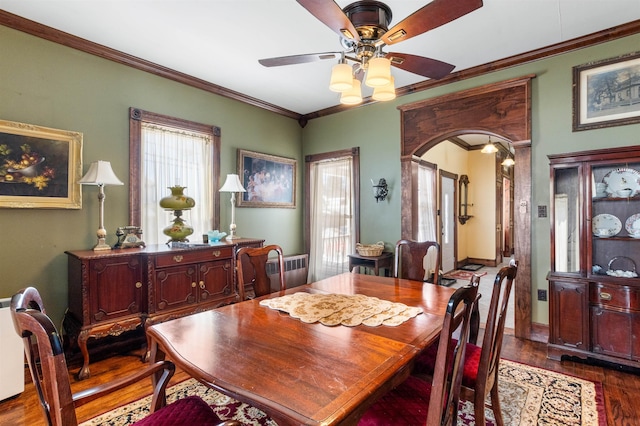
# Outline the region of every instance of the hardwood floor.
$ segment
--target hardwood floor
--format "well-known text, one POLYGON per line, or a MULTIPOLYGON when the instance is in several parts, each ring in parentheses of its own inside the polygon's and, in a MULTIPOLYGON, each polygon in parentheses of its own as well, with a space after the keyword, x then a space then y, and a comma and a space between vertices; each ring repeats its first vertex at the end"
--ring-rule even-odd
MULTIPOLYGON (((607 415, 608 425, 640 425, 640 409, 638 403, 640 399, 640 370, 635 372, 626 372, 610 367, 596 366, 570 361, 557 362, 546 358, 546 347, 544 343, 521 340, 505 333, 502 353, 502 357, 508 359, 572 375, 590 380, 599 381, 603 384, 605 405, 607 415)), ((27 370, 25 370, 26 380, 25 391, 16 397, 0 402, 0 425, 25 426, 34 426, 45 425, 34 388, 27 370)), ((111 357, 91 363, 91 378, 80 382, 73 380, 71 389, 75 392, 102 383, 107 382, 120 375, 129 373, 140 366, 140 351, 133 351, 128 353, 111 357)), ((99 414, 139 398, 151 392, 151 385, 145 381, 139 385, 78 408, 79 423, 99 414)), ((187 378, 185 373, 178 371, 172 380, 174 384, 187 378)), ((71 373, 76 374, 78 367, 71 366, 71 373)))

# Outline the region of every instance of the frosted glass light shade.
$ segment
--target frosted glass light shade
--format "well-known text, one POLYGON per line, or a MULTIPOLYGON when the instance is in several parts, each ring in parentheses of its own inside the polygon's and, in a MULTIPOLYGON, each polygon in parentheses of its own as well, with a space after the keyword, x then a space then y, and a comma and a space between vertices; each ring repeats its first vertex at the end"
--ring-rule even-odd
POLYGON ((394 81, 394 77, 391 75, 390 83, 384 86, 375 87, 373 93, 372 98, 377 101, 389 101, 395 99, 396 97, 394 81))
POLYGON ((489 142, 482 148, 481 153, 490 154, 498 152, 498 150, 493 143, 489 142))
POLYGON ((362 102, 361 85, 360 81, 354 78, 352 80, 353 84, 352 88, 346 91, 342 92, 340 99, 340 103, 348 105, 353 105, 358 104, 362 102))
POLYGON ((333 91, 338 92, 342 92, 346 90, 351 89, 353 85, 352 69, 350 65, 345 63, 340 63, 333 66, 329 88, 333 91))
POLYGON ((391 70, 390 68, 391 64, 390 60, 382 57, 376 57, 369 60, 365 84, 370 87, 380 87, 389 84, 391 77, 391 70))
POLYGON ((507 167, 514 166, 515 164, 515 162, 513 158, 509 156, 501 163, 502 165, 507 167))

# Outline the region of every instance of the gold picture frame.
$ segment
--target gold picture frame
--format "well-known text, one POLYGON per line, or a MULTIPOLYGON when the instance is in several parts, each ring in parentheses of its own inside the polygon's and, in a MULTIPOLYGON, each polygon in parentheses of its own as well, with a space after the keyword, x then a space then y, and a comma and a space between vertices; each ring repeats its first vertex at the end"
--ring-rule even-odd
POLYGON ((640 52, 636 52, 609 59, 601 60, 573 67, 573 132, 615 126, 633 124, 640 122, 640 92, 636 83, 640 77, 640 52))
POLYGON ((78 132, 55 129, 24 123, 0 120, 0 208, 38 208, 61 209, 80 209, 82 205, 81 188, 77 181, 82 172, 82 150, 83 134, 78 132))
POLYGON ((296 175, 297 161, 293 159, 238 149, 238 174, 246 192, 238 194, 237 206, 242 207, 261 207, 296 208, 296 175))

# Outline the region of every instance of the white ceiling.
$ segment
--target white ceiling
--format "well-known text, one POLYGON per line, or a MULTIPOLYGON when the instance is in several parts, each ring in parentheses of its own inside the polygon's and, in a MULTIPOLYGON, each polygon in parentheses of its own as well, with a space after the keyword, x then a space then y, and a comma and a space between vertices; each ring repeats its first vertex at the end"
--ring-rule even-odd
MULTIPOLYGON (((268 68, 257 63, 262 58, 342 50, 339 37, 294 0, 0 0, 0 9, 232 90, 300 114, 306 114, 338 105, 338 95, 327 88, 333 60, 268 68)), ((484 0, 483 7, 446 25, 384 49, 434 58, 456 65, 455 72, 547 46, 640 19, 640 0, 484 0)), ((426 4, 427 0, 386 0, 393 13, 392 26, 426 4)), ((424 77, 393 68, 397 88, 425 81, 424 77)), ((342 8, 353 0, 337 0, 342 8)), ((371 95, 364 88, 364 96, 371 95)))

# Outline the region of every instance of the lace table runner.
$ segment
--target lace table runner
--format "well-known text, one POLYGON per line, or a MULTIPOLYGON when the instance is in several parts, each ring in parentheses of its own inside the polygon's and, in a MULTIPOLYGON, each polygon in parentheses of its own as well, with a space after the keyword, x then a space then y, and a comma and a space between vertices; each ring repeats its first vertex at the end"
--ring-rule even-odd
POLYGON ((260 305, 286 312, 293 318, 297 318, 306 323, 312 323, 319 322, 324 325, 329 326, 341 325, 348 326, 356 326, 362 324, 369 326, 377 326, 381 325, 396 326, 423 312, 421 308, 409 306, 359 294, 355 295, 331 294, 313 294, 302 292, 292 294, 260 301, 260 305))

